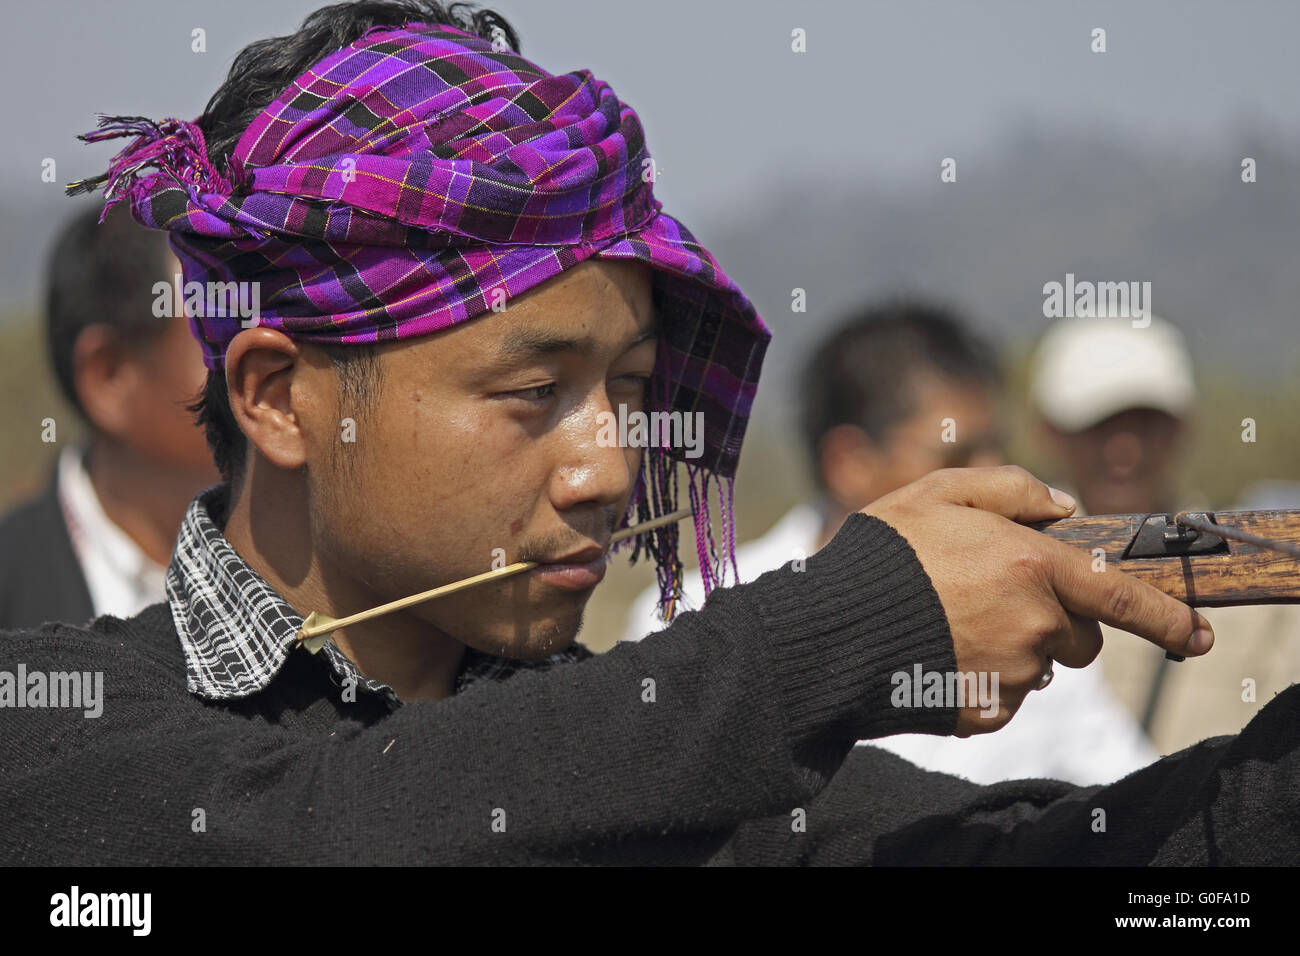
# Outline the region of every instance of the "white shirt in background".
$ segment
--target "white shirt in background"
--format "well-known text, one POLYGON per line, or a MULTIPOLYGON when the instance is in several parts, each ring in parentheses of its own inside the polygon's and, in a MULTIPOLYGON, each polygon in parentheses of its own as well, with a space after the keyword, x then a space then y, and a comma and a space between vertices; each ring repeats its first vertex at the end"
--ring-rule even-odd
POLYGON ((165 568, 148 557, 125 532, 110 519, 104 511, 85 468, 82 449, 67 447, 61 452, 58 463, 58 494, 71 541, 87 584, 96 617, 107 614, 122 618, 134 616, 146 607, 165 599, 165 568))
MULTIPOLYGON (((902 735, 862 742, 889 750, 926 769, 957 775, 982 784, 1022 778, 1053 778, 1082 785, 1110 783, 1155 761, 1159 755, 1131 715, 1112 695, 1098 666, 1075 670, 1056 664, 1053 682, 1047 689, 1030 693, 1010 724, 995 733, 964 738, 923 735, 902 735)), ((822 521, 815 508, 803 504, 790 511, 763 537, 736 549, 737 566, 742 583, 752 581, 763 573, 815 552, 822 521)), ((666 626, 655 616, 659 590, 653 586, 640 594, 631 607, 623 640, 637 640, 666 626)), ((687 608, 699 608, 705 600, 699 572, 688 573, 682 586, 687 608)))

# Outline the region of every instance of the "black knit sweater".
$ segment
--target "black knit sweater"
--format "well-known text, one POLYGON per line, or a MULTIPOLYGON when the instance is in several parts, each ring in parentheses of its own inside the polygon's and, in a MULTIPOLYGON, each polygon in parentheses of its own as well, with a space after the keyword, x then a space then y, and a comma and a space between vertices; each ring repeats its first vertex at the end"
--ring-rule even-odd
POLYGON ((79 864, 511 863, 1102 862, 1256 862, 1294 860, 1299 846, 1300 702, 1295 687, 1263 710, 1239 738, 1217 738, 1104 789, 1025 781, 986 788, 923 770, 854 740, 904 732, 951 733, 956 713, 946 708, 894 709, 889 675, 914 666, 945 672, 956 667, 942 606, 910 548, 891 528, 872 518, 856 515, 801 571, 782 569, 722 592, 657 635, 569 665, 478 684, 445 701, 409 703, 390 713, 371 696, 344 702, 322 659, 296 652, 266 690, 240 701, 212 704, 187 693, 182 656, 166 604, 126 621, 103 617, 87 630, 59 624, 0 636, 0 670, 103 672, 103 716, 88 720, 78 708, 0 708, 0 863, 79 864), (1096 831, 1096 808, 1107 810, 1106 831, 1096 831))

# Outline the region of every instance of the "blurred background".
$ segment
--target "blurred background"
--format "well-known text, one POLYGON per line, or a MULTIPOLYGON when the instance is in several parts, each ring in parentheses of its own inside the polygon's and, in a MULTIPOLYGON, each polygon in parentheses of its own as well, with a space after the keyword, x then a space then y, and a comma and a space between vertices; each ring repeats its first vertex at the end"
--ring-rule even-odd
MULTIPOLYGON (((1296 265, 1300 198, 1300 59, 1294 55, 1300 8, 1283 2, 1196 3, 862 2, 501 0, 493 4, 521 33, 521 53, 555 72, 589 67, 639 111, 659 170, 656 192, 667 210, 686 223, 747 292, 774 333, 736 488, 740 540, 758 536, 812 487, 792 417, 794 374, 814 342, 856 305, 883 296, 911 292, 953 304, 1002 350, 1010 377, 1006 406, 1010 458, 1050 480, 1055 466, 1033 434, 1025 396, 1028 356, 1045 326, 1042 285, 1065 278, 1151 281, 1153 310, 1182 328, 1196 365, 1199 423, 1179 483, 1214 507, 1225 508, 1265 488, 1286 499, 1300 473, 1300 271, 1296 265), (941 161, 955 159, 956 182, 940 182, 941 161), (1258 424, 1255 443, 1239 440, 1247 416, 1258 424), (1257 182, 1242 182, 1242 161, 1254 159, 1257 182), (791 310, 794 289, 805 290, 806 312, 791 310), (1093 52, 1095 28, 1105 29, 1106 52, 1093 52), (795 29, 806 35, 806 52, 791 51, 795 29)), ((290 32, 318 3, 308 0, 110 0, 94 3, 53 2, 9 7, 0 65, 8 90, 0 166, 0 508, 39 490, 60 448, 78 436, 61 430, 57 444, 40 441, 43 418, 72 422, 47 365, 40 321, 44 262, 52 236, 83 203, 63 197, 62 184, 99 172, 120 143, 85 146, 74 138, 93 127, 96 112, 195 118, 240 48, 257 38, 290 32)), ((654 578, 649 567, 616 565, 590 604, 582 640, 601 650, 618 638, 628 601, 654 578)))

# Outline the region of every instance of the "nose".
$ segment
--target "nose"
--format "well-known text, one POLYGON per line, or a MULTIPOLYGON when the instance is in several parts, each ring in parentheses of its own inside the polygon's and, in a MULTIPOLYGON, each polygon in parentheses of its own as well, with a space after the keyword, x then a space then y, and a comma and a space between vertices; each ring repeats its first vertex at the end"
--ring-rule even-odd
POLYGON ((1143 456, 1142 443, 1138 436, 1128 431, 1121 431, 1110 436, 1103 447, 1103 458, 1109 471, 1115 476, 1126 477, 1137 471, 1142 462, 1143 456))
POLYGON ((557 431, 556 466, 553 471, 550 496, 554 507, 561 512, 591 505, 614 512, 625 505, 631 495, 642 450, 626 441, 627 436, 635 437, 634 429, 622 427, 635 412, 635 406, 626 406, 621 418, 602 387, 593 391, 588 400, 566 417, 557 431))

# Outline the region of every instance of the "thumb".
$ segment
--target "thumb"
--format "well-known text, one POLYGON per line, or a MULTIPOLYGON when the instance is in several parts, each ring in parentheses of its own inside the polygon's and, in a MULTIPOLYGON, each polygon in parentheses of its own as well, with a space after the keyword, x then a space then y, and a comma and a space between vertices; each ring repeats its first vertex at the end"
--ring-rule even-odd
POLYGON ((947 469, 931 474, 937 495, 941 500, 994 513, 1020 523, 1028 523, 1060 519, 1073 513, 1077 504, 1071 496, 1049 486, 1018 465, 994 467, 947 469))

